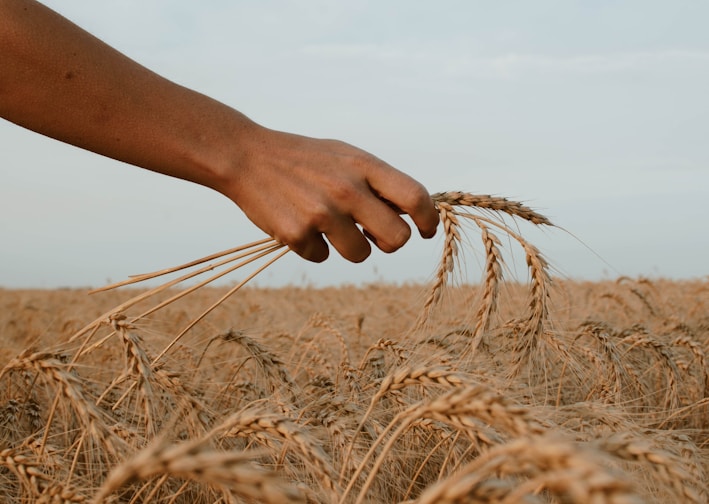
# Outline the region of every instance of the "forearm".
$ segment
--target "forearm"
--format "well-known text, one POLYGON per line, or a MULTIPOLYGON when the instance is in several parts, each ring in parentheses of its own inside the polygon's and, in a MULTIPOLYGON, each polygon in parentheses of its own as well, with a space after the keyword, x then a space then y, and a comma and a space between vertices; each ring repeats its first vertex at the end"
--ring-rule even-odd
POLYGON ((43 134, 115 159, 222 190, 225 160, 229 160, 229 176, 233 176, 235 153, 247 151, 242 144, 259 127, 238 112, 208 97, 178 85, 150 71, 42 5, 29 0, 0 0, 0 115, 13 122, 43 134))
POLYGON ((409 239, 410 228, 397 212, 409 214, 423 236, 433 236, 439 218, 428 192, 421 184, 368 153, 342 142, 315 139, 264 129, 230 107, 156 75, 47 8, 31 0, 0 0, 0 116, 43 134, 134 165, 208 186, 226 195, 239 206, 257 226, 304 257, 314 261, 323 261, 329 253, 324 237, 347 259, 360 262, 370 254, 368 238, 384 251, 393 252, 409 239))

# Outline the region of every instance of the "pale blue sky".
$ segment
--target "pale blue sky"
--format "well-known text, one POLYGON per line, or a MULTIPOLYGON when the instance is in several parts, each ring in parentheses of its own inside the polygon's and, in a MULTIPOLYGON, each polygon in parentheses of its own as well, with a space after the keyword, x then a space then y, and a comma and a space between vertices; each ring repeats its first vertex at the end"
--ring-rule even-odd
MULTIPOLYGON (((566 277, 596 279, 626 274, 680 278, 709 276, 709 97, 709 3, 693 1, 443 1, 439 2, 393 1, 121 1, 52 0, 45 3, 132 57, 169 78, 228 103, 266 126, 313 136, 340 138, 370 151, 422 181, 433 192, 449 189, 500 195, 528 202, 579 239, 556 230, 541 234, 522 228, 566 277)), ((139 170, 50 140, 0 120, 0 226, 4 232, 0 254, 0 285, 34 287, 98 285, 130 275, 183 262, 263 236, 232 203, 207 189, 139 170)), ((440 241, 425 243, 415 236, 403 251, 390 256, 378 253, 359 266, 335 258, 313 266, 293 256, 258 278, 262 284, 351 282, 425 280, 434 269, 440 241)), ((470 270, 475 274, 476 258, 470 255, 470 270)))

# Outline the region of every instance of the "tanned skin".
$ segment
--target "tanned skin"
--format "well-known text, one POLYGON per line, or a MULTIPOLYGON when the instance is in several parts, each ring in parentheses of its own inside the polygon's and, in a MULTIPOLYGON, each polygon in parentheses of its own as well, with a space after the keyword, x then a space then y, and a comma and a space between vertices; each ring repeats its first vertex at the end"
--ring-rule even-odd
POLYGON ((371 254, 370 241, 385 252, 394 252, 407 242, 412 231, 401 215, 408 214, 424 238, 434 236, 439 219, 427 190, 420 183, 367 152, 340 141, 310 138, 265 128, 229 106, 163 78, 119 52, 40 3, 30 0, 0 0, 0 117, 47 136, 143 168, 210 187, 234 201, 258 227, 308 260, 319 262, 327 259, 329 242, 346 260, 361 262, 371 254))

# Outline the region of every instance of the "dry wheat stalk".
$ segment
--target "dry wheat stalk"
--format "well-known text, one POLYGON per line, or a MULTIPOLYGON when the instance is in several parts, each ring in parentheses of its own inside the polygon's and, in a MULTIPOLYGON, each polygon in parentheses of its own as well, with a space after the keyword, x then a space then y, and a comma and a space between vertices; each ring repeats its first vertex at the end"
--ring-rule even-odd
POLYGON ((685 469, 686 463, 677 457, 665 451, 660 450, 651 446, 650 442, 624 434, 617 434, 609 438, 598 440, 597 444, 605 451, 621 459, 640 463, 650 468, 657 477, 674 491, 676 497, 682 499, 682 502, 689 502, 698 504, 707 502, 708 490, 706 481, 693 478, 690 472, 685 469))
POLYGON ((131 384, 128 390, 114 403, 111 408, 115 410, 134 388, 139 387, 140 393, 139 402, 142 406, 145 422, 145 431, 148 438, 152 438, 157 431, 156 422, 159 414, 153 409, 156 393, 153 384, 156 378, 151 361, 147 353, 142 347, 142 338, 136 333, 131 331, 135 327, 126 322, 124 314, 111 318, 114 329, 119 335, 125 349, 124 358, 124 369, 103 392, 95 404, 100 404, 103 400, 116 386, 125 381, 131 380, 131 384))
MULTIPOLYGON (((287 253, 290 249, 285 249, 280 252, 271 258, 264 264, 247 276, 211 305, 179 332, 160 354, 155 358, 154 363, 162 358, 187 332, 230 297, 244 286, 248 282, 287 253)), ((259 254, 251 260, 259 259, 277 251, 285 246, 277 243, 266 251, 259 254)), ((244 264, 240 263, 218 276, 222 276, 243 266, 244 264)), ((199 285, 200 287, 207 282, 213 281, 216 277, 211 278, 199 285)), ((151 313, 157 308, 148 311, 151 313)))
POLYGON ((260 438, 265 435, 272 436, 285 441, 296 447, 305 460, 316 470, 324 486, 334 498, 340 492, 335 482, 336 478, 334 469, 330 458, 311 435, 303 428, 299 426, 291 419, 280 415, 271 414, 259 409, 252 409, 237 413, 229 417, 213 430, 212 436, 219 432, 221 438, 240 437, 248 437, 255 436, 260 438))
POLYGON ((434 193, 431 198, 437 203, 443 202, 453 206, 477 208, 491 211, 495 213, 503 213, 526 220, 536 225, 542 225, 553 226, 553 224, 544 216, 534 211, 528 207, 518 202, 511 201, 506 198, 487 195, 477 195, 469 193, 456 191, 434 193))
POLYGON ((209 265, 204 271, 200 270, 195 276, 205 271, 210 271, 222 265, 268 249, 278 243, 273 238, 265 238, 260 240, 220 252, 177 266, 145 274, 133 275, 127 280, 109 285, 92 291, 93 292, 99 292, 114 289, 123 286, 141 282, 187 269, 217 259, 231 255, 238 254, 228 259, 224 262, 209 265))
POLYGON ((585 504, 591 502, 619 504, 639 504, 641 500, 632 487, 622 476, 613 474, 606 469, 599 453, 583 448, 576 444, 550 436, 522 437, 492 448, 475 459, 453 475, 431 486, 416 500, 414 504, 456 504, 464 502, 488 502, 490 482, 497 490, 494 502, 510 504, 520 502, 527 496, 538 494, 543 489, 560 498, 562 502, 585 504), (513 489, 499 483, 501 477, 525 478, 520 481, 516 479, 513 489))
MULTIPOLYGON (((591 336, 599 343, 601 350, 601 354, 611 366, 611 373, 602 373, 600 377, 603 389, 606 390, 606 380, 611 377, 612 387, 612 394, 608 394, 603 398, 607 402, 621 403, 622 399, 621 394, 623 385, 629 375, 626 367, 623 363, 619 350, 611 338, 608 329, 605 325, 587 322, 582 325, 583 334, 591 336)), ((639 382, 637 388, 641 390, 639 382)))
POLYGON ((451 388, 455 388, 470 384, 470 380, 461 373, 455 372, 444 366, 416 366, 408 365, 392 372, 382 381, 377 392, 372 398, 371 403, 374 404, 389 391, 398 390, 408 386, 417 385, 421 385, 436 384, 451 388))
MULTIPOLYGON (((93 292, 109 290, 128 284, 140 282, 192 267, 216 258, 236 254, 215 264, 209 265, 158 286, 130 299, 104 314, 72 336, 71 341, 75 340, 105 323, 112 317, 145 300, 182 282, 232 262, 239 261, 222 272, 211 276, 191 287, 171 297, 167 300, 130 319, 130 323, 134 323, 177 300, 234 271, 279 251, 285 246, 272 239, 265 239, 218 253, 175 267, 153 273, 138 275, 131 279, 99 289, 93 292)), ((288 252, 287 248, 267 261, 230 290, 216 302, 196 318, 192 320, 155 359, 159 361, 179 340, 182 336, 207 315, 252 279, 288 252)), ((87 339, 82 346, 86 345, 87 339)))
POLYGON ((428 297, 425 302, 423 308, 423 312, 420 324, 423 324, 429 317, 432 308, 440 299, 442 291, 446 284, 448 276, 453 272, 461 241, 459 228, 460 224, 454 211, 452 206, 446 201, 436 201, 437 207, 444 231, 444 240, 443 251, 437 272, 428 297))
POLYGON ((196 481, 207 485, 229 489, 234 495, 253 501, 277 504, 288 502, 306 502, 303 494, 295 488, 285 485, 272 473, 260 469, 252 462, 259 454, 253 452, 221 451, 212 449, 201 439, 171 446, 162 439, 158 439, 142 450, 131 459, 114 468, 93 498, 95 504, 105 503, 111 495, 129 482, 165 475, 172 477, 196 481))
POLYGON ((680 401, 679 394, 680 372, 673 359, 670 349, 665 345, 650 334, 642 327, 637 326, 626 332, 630 333, 622 339, 623 343, 629 346, 628 352, 636 347, 644 347, 650 349, 652 353, 658 357, 657 361, 660 366, 660 378, 665 377, 668 386, 661 384, 652 388, 656 390, 666 389, 664 398, 663 407, 666 411, 676 409, 679 405, 680 401))
POLYGON ((638 289, 633 287, 628 290, 633 294, 642 302, 643 306, 647 309, 651 316, 655 317, 657 314, 656 309, 654 308, 652 303, 648 300, 647 296, 638 289))
POLYGON ((697 340, 690 335, 687 334, 678 336, 672 340, 672 345, 677 346, 682 346, 688 348, 697 362, 700 374, 702 379, 700 388, 697 392, 697 400, 706 397, 709 390, 709 366, 707 362, 705 351, 697 340))
MULTIPOLYGON (((59 474, 66 476, 61 463, 60 449, 54 447, 42 446, 40 441, 32 443, 28 439, 17 448, 8 448, 0 450, 0 466, 15 476, 20 486, 17 490, 17 502, 43 502, 74 503, 83 502, 87 499, 82 493, 67 483, 59 484, 55 479, 59 474)), ((7 489, 5 497, 10 497, 10 493, 15 493, 7 489)))
MULTIPOLYGON (((313 327, 325 329, 326 333, 335 337, 341 352, 341 357, 339 365, 339 368, 344 369, 351 367, 349 352, 349 347, 345 337, 341 331, 334 327, 331 319, 321 314, 314 314, 310 321, 313 327)), ((317 338, 317 334, 311 341, 310 345, 313 345, 317 338)), ((361 328, 361 321, 360 323, 360 330, 361 328)))
POLYGON ((333 377, 335 385, 339 386, 341 377, 345 379, 349 386, 359 386, 351 379, 355 377, 349 373, 353 370, 350 360, 348 343, 342 332, 333 326, 333 321, 328 317, 317 312, 312 315, 307 323, 297 336, 290 347, 289 361, 295 361, 292 371, 292 376, 297 376, 304 370, 311 375, 320 374, 328 374, 333 377), (339 363, 336 367, 331 355, 323 350, 331 346, 328 345, 317 344, 322 336, 333 336, 340 350, 340 358, 339 363), (309 328, 320 329, 312 335, 306 333, 309 328), (317 367, 317 371, 312 371, 313 366, 317 367))
POLYGON ((24 454, 13 448, 6 448, 0 451, 0 466, 12 473, 17 479, 20 485, 18 497, 20 501, 27 499, 35 499, 41 494, 43 485, 44 486, 49 478, 39 468, 40 464, 35 457, 24 454))
MULTIPOLYGON (((425 302, 417 327, 421 328, 429 318, 433 307, 439 301, 449 275, 453 272, 462 242, 460 217, 472 222, 481 229, 486 255, 485 275, 482 302, 477 312, 472 340, 465 354, 473 352, 479 343, 483 332, 488 327, 490 316, 495 310, 498 299, 498 286, 502 276, 502 258, 499 247, 499 240, 490 230, 491 226, 499 229, 518 243, 524 251, 531 278, 530 290, 529 313, 525 320, 516 349, 517 357, 512 367, 512 373, 516 373, 533 352, 544 331, 543 326, 548 317, 548 290, 551 280, 548 270, 549 265, 538 249, 516 232, 498 216, 505 214, 528 221, 535 225, 553 225, 548 219, 519 203, 496 197, 474 195, 458 192, 449 192, 432 195, 439 212, 444 230, 443 254, 428 297, 425 302), (472 209, 486 212, 491 216, 471 214, 472 209)), ((562 344, 556 341, 548 341, 564 355, 565 351, 562 344)))
POLYGON ((260 343, 240 331, 231 329, 217 336, 224 341, 236 343, 246 350, 255 361, 267 380, 269 391, 273 394, 278 394, 284 391, 288 393, 289 401, 294 404, 298 401, 294 394, 297 389, 296 385, 283 362, 274 354, 268 350, 260 343))
POLYGON ((511 377, 519 372, 522 365, 532 357, 534 352, 537 348, 540 340, 544 334, 544 324, 548 318, 549 311, 548 307, 550 276, 548 270, 549 265, 537 248, 530 244, 519 235, 511 231, 507 231, 509 235, 516 239, 524 250, 531 280, 527 319, 522 319, 522 324, 518 333, 519 339, 514 349, 515 355, 512 362, 511 377))
POLYGON ((398 341, 384 338, 380 338, 366 350, 362 358, 358 367, 360 371, 364 370, 367 365, 372 365, 371 361, 367 360, 370 354, 381 355, 383 359, 383 351, 387 350, 391 352, 397 360, 397 364, 400 365, 408 361, 410 356, 408 350, 401 345, 398 341))
MULTIPOLYGON (((454 270, 462 240, 460 231, 461 223, 458 218, 462 216, 473 220, 477 225, 482 227, 487 260, 486 275, 486 285, 492 285, 490 275, 494 275, 496 280, 501 279, 500 258, 495 235, 491 236, 484 222, 489 222, 489 217, 477 217, 469 213, 471 209, 489 213, 492 217, 505 214, 528 221, 535 225, 554 226, 547 218, 520 203, 497 197, 453 191, 437 193, 431 196, 439 212, 444 232, 443 253, 429 295, 424 304, 422 316, 417 326, 421 327, 429 317, 432 307, 438 302, 449 276, 454 270)), ((515 232, 501 220, 494 224, 509 234, 515 232)))
POLYGON ((482 386, 473 386, 460 389, 455 389, 432 400, 419 403, 396 415, 384 431, 375 441, 370 448, 362 463, 355 472, 344 492, 340 502, 344 502, 345 498, 353 488, 369 460, 377 451, 379 446, 384 444, 360 491, 356 503, 361 504, 385 458, 401 434, 410 428, 413 423, 423 418, 429 418, 443 422, 461 430, 470 430, 474 433, 485 428, 485 424, 513 435, 525 435, 541 432, 541 426, 529 417, 526 408, 512 404, 499 395, 482 386))
MULTIPOLYGON (((364 427, 379 400, 391 391, 400 390, 407 386, 435 384, 450 388, 456 388, 465 385, 470 385, 470 381, 460 373, 453 372, 441 366, 432 367, 426 366, 412 367, 408 366, 397 370, 385 377, 375 395, 371 398, 369 407, 363 414, 359 423, 352 436, 345 456, 345 460, 349 459, 354 448, 358 435, 364 427)), ((342 482, 347 464, 343 464, 340 480, 342 482)))
POLYGON ((481 220, 476 221, 481 230, 483 243, 485 247, 486 257, 484 288, 479 307, 475 318, 476 322, 472 334, 471 342, 466 351, 474 354, 482 338, 483 334, 489 327, 491 317, 496 311, 499 294, 499 289, 500 283, 503 277, 502 271, 503 261, 501 253, 499 249, 500 241, 481 220))
POLYGON ((37 504, 66 504, 83 503, 88 501, 87 497, 71 487, 66 487, 62 484, 54 483, 44 489, 37 500, 37 504))
MULTIPOLYGON (((70 405, 72 411, 81 424, 83 434, 89 441, 98 440, 99 444, 104 447, 107 453, 114 457, 119 455, 121 445, 110 430, 107 423, 108 419, 105 413, 89 400, 84 392, 84 385, 78 376, 67 370, 69 366, 62 357, 46 352, 34 352, 27 350, 9 362, 0 373, 0 380, 6 375, 16 371, 28 371, 35 372, 46 379, 47 383, 58 388, 52 408, 49 410, 42 445, 46 444, 53 420, 61 399, 65 399, 61 406, 70 405)), ((92 450, 88 449, 88 456, 94 456, 92 450)), ((76 448, 78 453, 81 443, 76 448)))

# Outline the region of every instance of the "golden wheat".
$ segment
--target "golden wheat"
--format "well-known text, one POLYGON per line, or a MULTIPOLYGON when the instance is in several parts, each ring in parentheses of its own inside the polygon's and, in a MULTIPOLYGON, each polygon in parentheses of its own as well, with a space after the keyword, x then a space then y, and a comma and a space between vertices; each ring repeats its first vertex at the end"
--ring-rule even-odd
POLYGON ((704 280, 677 282, 630 278, 592 283, 559 279, 540 250, 527 240, 522 226, 553 226, 548 219, 520 203, 492 196, 450 192, 433 195, 444 228, 441 260, 429 287, 375 285, 321 289, 243 287, 288 250, 270 238, 116 284, 129 292, 101 289, 102 295, 86 298, 81 292, 0 291, 0 491, 8 502, 155 502, 178 503, 239 502, 550 503, 706 502, 709 489, 709 367, 709 288, 704 280), (481 252, 480 279, 468 282, 462 275, 467 258, 481 252), (133 290, 132 283, 174 274, 178 277, 148 290, 133 290), (247 271, 231 288, 212 287, 218 278, 247 271), (522 254, 526 279, 515 279, 513 246, 522 254), (197 279, 197 284, 180 290, 181 282, 197 279))

